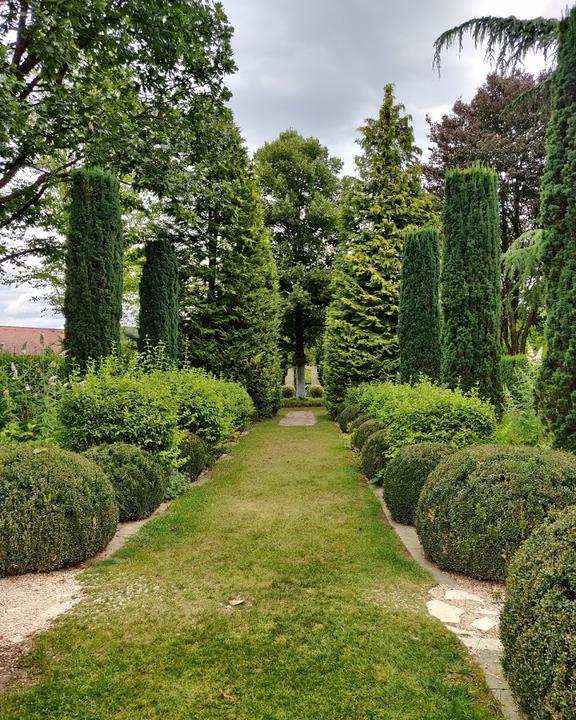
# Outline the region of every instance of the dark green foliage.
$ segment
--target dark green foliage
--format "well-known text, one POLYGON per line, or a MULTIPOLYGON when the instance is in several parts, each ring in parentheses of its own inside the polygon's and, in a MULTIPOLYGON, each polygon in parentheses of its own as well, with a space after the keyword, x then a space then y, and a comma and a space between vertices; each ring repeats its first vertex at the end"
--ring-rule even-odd
POLYGON ((360 407, 355 404, 351 404, 346 406, 342 412, 338 415, 337 421, 343 433, 344 432, 348 432, 350 423, 358 417, 360 413, 360 407))
POLYGON ((313 385, 309 387, 308 392, 309 397, 315 398, 319 398, 323 396, 323 387, 319 385, 313 385))
POLYGON ((295 390, 293 386, 288 385, 284 385, 282 388, 281 394, 282 398, 293 398, 295 395, 295 390))
POLYGON ((163 499, 166 486, 167 469, 150 453, 137 446, 122 443, 92 447, 85 453, 85 457, 94 462, 107 476, 112 484, 119 509, 119 520, 122 522, 142 519, 150 516, 158 507, 163 499))
POLYGON ((361 452, 366 442, 372 434, 385 428, 379 420, 368 419, 356 428, 351 437, 351 446, 361 452))
POLYGON ((155 385, 142 379, 125 376, 99 376, 89 373, 83 382, 72 382, 71 388, 62 398, 58 407, 58 415, 61 426, 60 439, 65 447, 78 451, 83 451, 95 445, 108 444, 120 442, 137 445, 152 452, 167 450, 173 446, 176 427, 177 408, 174 399, 166 392, 161 393, 155 385))
POLYGON ((347 432, 352 435, 357 428, 365 422, 370 419, 367 415, 360 414, 353 420, 349 423, 348 427, 347 432))
POLYGON ((523 447, 477 446, 464 449, 444 459, 430 475, 422 491, 416 514, 416 525, 419 537, 426 554, 441 567, 482 579, 505 580, 508 564, 520 546, 550 513, 576 502, 576 457, 560 451, 523 447))
POLYGON ((527 373, 533 373, 533 368, 527 355, 503 355, 501 359, 501 375, 503 387, 516 399, 520 399, 518 395, 520 391, 517 386, 522 383, 523 379, 527 373))
POLYGON ((324 402, 322 398, 312 398, 308 397, 303 399, 297 398, 286 398, 281 401, 281 407, 324 407, 324 402))
POLYGON ((506 600, 501 618, 501 636, 504 647, 503 665, 514 696, 523 712, 532 720, 573 720, 576 706, 576 646, 574 640, 576 636, 576 507, 571 507, 559 514, 555 521, 542 525, 522 546, 511 563, 508 574, 506 600))
POLYGON ((139 289, 140 308, 139 321, 139 352, 145 352, 148 347, 162 346, 168 358, 176 360, 178 349, 178 263, 173 244, 165 237, 146 244, 145 251, 145 259, 139 289))
POLYGON ((354 391, 353 397, 360 406, 362 413, 379 420, 384 424, 389 435, 389 454, 390 458, 401 446, 422 442, 442 442, 458 447, 478 442, 492 435, 496 427, 494 408, 487 402, 474 397, 468 397, 460 392, 432 385, 428 380, 414 385, 406 385, 391 383, 376 383, 362 385, 354 391))
POLYGON ((362 471, 368 480, 375 480, 380 472, 382 471, 389 459, 392 445, 390 436, 387 429, 382 429, 370 434, 363 446, 361 454, 362 471))
POLYGON ((404 524, 414 524, 416 509, 421 491, 429 475, 436 467, 441 460, 454 450, 448 445, 440 443, 420 443, 401 448, 396 456, 387 463, 382 473, 382 479, 384 498, 394 520, 404 524))
POLYGON ((572 451, 576 450, 576 314, 576 136, 574 129, 576 118, 576 6, 560 24, 560 44, 558 66, 553 77, 552 114, 547 137, 547 156, 542 188, 542 222, 545 230, 543 242, 544 271, 547 290, 547 307, 546 330, 547 350, 540 375, 537 392, 540 410, 554 435, 556 446, 572 451))
POLYGON ((191 481, 195 480, 203 470, 207 467, 210 462, 210 454, 208 448, 202 439, 194 433, 186 432, 183 436, 179 443, 179 453, 181 458, 185 461, 180 467, 180 471, 191 481))
POLYGON ((499 410, 502 405, 502 390, 500 374, 501 343, 500 338, 501 326, 500 231, 497 175, 493 170, 478 165, 464 170, 450 170, 446 178, 444 221, 444 244, 441 297, 443 320, 443 381, 451 387, 459 387, 466 391, 476 388, 480 396, 490 401, 499 410))
POLYGON ((431 222, 434 216, 434 200, 423 191, 421 184, 422 169, 418 159, 420 152, 415 143, 410 117, 405 115, 403 106, 395 103, 392 85, 385 87, 385 97, 377 119, 368 119, 362 127, 359 143, 363 153, 357 158, 358 178, 349 178, 343 192, 340 249, 333 276, 333 300, 327 312, 324 342, 323 377, 327 406, 331 409, 343 399, 347 388, 365 381, 386 379, 396 374, 398 366, 397 326, 403 232, 406 228, 431 222))
POLYGON ((118 511, 113 489, 106 475, 92 462, 76 454, 55 448, 42 449, 25 445, 0 447, 0 575, 15 574, 33 571, 47 571, 76 564, 95 554, 105 546, 114 534, 118 520, 118 511))
POLYGON ((70 217, 70 227, 66 248, 66 269, 64 307, 65 323, 65 335, 64 346, 68 354, 68 360, 85 370, 90 359, 97 359, 108 356, 120 342, 120 323, 122 312, 122 263, 123 249, 121 211, 118 190, 118 181, 108 173, 96 168, 84 168, 73 173, 72 178, 70 217))
POLYGON ((398 326, 398 339, 400 358, 400 377, 402 382, 409 383, 418 381, 422 375, 433 381, 440 381, 441 363, 440 325, 438 289, 439 281, 439 244, 438 231, 433 226, 419 230, 410 231, 405 234, 402 266, 398 326))

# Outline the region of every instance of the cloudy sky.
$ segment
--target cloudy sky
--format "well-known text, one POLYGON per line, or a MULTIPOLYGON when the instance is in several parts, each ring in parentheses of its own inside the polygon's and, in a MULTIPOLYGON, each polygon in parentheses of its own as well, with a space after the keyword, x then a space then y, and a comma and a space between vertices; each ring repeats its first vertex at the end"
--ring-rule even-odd
MULTIPOLYGON (((222 0, 235 31, 234 48, 238 71, 228 82, 234 96, 232 102, 237 121, 251 149, 275 138, 282 130, 291 127, 306 135, 318 136, 333 154, 343 159, 348 173, 353 170, 356 130, 364 118, 376 116, 381 102, 384 84, 395 83, 397 97, 412 115, 418 144, 426 151, 427 141, 426 114, 436 119, 449 110, 457 98, 470 99, 490 69, 484 62, 482 53, 467 42, 461 57, 455 49, 444 56, 442 74, 439 78, 432 70, 432 43, 441 32, 472 17, 487 15, 515 15, 519 17, 560 17, 568 0, 327 0, 222 0)), ((0 286, 0 324, 60 327, 62 318, 44 314, 42 305, 31 301, 33 292, 26 288, 8 288, 0 286)), ((528 69, 535 70, 542 66, 538 57, 527 62, 528 69)))

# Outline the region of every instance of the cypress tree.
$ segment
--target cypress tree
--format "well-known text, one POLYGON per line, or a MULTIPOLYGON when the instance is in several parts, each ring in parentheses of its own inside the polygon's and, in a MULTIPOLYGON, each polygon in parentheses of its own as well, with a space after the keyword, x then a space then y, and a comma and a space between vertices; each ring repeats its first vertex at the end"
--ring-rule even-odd
POLYGON ((393 87, 388 84, 378 119, 368 119, 361 129, 360 146, 363 152, 356 160, 359 179, 349 179, 342 199, 342 228, 339 253, 336 262, 333 280, 334 299, 328 309, 324 342, 323 379, 327 404, 332 409, 342 400, 347 388, 365 381, 380 380, 395 375, 398 369, 398 349, 397 332, 400 274, 403 232, 407 227, 429 223, 434 215, 434 200, 423 191, 421 183, 422 169, 418 161, 419 151, 415 145, 410 116, 403 115, 404 107, 394 103, 393 87))
POLYGON ((421 374, 434 381, 439 381, 441 365, 440 324, 438 298, 439 272, 439 241, 437 228, 428 227, 418 230, 408 231, 405 235, 401 279, 398 331, 398 337, 400 357, 400 377, 402 382, 409 383, 416 382, 421 374))
POLYGON ((501 291, 500 268, 501 259, 500 242, 499 208, 496 172, 481 166, 474 166, 463 170, 458 169, 449 171, 446 178, 444 218, 444 246, 441 282, 441 299, 443 322, 443 381, 452 387, 459 386, 466 391, 477 388, 480 396, 491 401, 499 409, 502 403, 502 390, 500 372, 501 344, 501 291))
POLYGON ((160 238, 146 244, 145 259, 139 289, 140 304, 139 325, 139 346, 142 353, 147 347, 155 347, 162 343, 168 358, 176 359, 178 346, 178 263, 173 244, 166 238, 160 238))
POLYGON ((66 248, 65 293, 64 301, 65 331, 64 345, 69 361, 84 370, 89 360, 108 356, 120 341, 120 323, 122 311, 123 246, 121 213, 118 181, 112 175, 98 168, 84 168, 73 172, 72 179, 70 217, 70 227, 66 248))
POLYGON ((542 223, 544 227, 544 267, 547 295, 547 315, 545 332, 547 347, 537 387, 538 406, 554 434, 557 446, 572 451, 576 451, 576 132, 576 8, 572 8, 568 16, 561 21, 558 65, 553 77, 552 96, 552 115, 547 137, 547 155, 542 190, 542 223))

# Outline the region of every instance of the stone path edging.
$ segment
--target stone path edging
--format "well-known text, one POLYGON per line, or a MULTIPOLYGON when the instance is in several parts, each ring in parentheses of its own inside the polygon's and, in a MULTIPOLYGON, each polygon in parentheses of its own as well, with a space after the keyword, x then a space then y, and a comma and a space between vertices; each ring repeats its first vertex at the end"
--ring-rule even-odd
POLYGON ((513 698, 501 666, 502 648, 498 633, 500 612, 504 598, 504 584, 479 581, 443 571, 426 558, 414 527, 399 524, 393 520, 384 500, 382 488, 372 487, 380 502, 387 521, 399 537, 408 552, 421 567, 431 574, 438 584, 429 591, 428 610, 431 615, 441 621, 466 647, 485 673, 487 685, 500 705, 507 720, 521 720, 521 716, 513 698))

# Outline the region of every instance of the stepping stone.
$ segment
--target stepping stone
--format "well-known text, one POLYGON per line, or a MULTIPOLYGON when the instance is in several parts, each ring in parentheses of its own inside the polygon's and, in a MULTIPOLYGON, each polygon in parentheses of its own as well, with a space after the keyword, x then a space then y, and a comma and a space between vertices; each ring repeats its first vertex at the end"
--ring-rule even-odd
POLYGON ((279 423, 280 426, 311 426, 316 425, 317 419, 314 413, 306 411, 292 411, 287 413, 284 417, 282 417, 279 423))
POLYGON ((472 626, 478 629, 483 632, 487 632, 492 629, 498 625, 498 621, 497 621, 490 617, 482 617, 472 622, 472 626))
POLYGON ((502 649, 502 644, 500 640, 496 638, 461 637, 461 640, 470 650, 475 651, 488 650, 486 651, 500 652, 502 649))
POLYGON ((447 591, 444 596, 445 600, 459 601, 478 602, 480 603, 484 601, 484 598, 465 591, 456 589, 452 589, 447 591))
POLYGON ((427 602, 427 607, 430 614, 445 623, 454 624, 458 624, 465 610, 454 606, 439 600, 431 600, 427 602))

